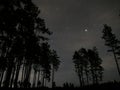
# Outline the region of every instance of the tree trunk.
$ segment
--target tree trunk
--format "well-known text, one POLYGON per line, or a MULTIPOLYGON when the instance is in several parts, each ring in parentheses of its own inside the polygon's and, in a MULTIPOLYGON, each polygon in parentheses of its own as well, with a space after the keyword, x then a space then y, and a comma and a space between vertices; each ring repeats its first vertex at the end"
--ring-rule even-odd
POLYGON ((18 62, 16 73, 14 84, 14 87, 17 88, 18 87, 17 85, 18 81, 17 83, 19 74, 20 68, 20 63, 18 62))
POLYGON ((83 71, 82 69, 81 73, 82 85, 83 87, 84 85, 84 79, 83 75, 83 71))
POLYGON ((91 65, 91 69, 92 77, 93 84, 95 84, 95 79, 93 67, 91 65))
POLYGON ((43 73, 42 76, 42 87, 44 87, 44 72, 41 73, 43 73))
POLYGON ((117 58, 115 52, 114 48, 112 47, 114 57, 117 68, 119 76, 120 76, 120 70, 117 58))
MULTIPOLYGON (((13 62, 10 62, 6 72, 5 78, 4 83, 5 81, 4 86, 4 87, 8 88, 10 83, 10 80, 12 72, 13 62)), ((11 59, 10 61, 12 61, 11 59)))
POLYGON ((30 78, 31 68, 31 64, 29 64, 25 66, 24 78, 23 87, 25 88, 29 88, 30 86, 30 78))
POLYGON ((78 78, 79 76, 80 87, 84 86, 82 84, 81 75, 79 73, 78 78))
POLYGON ((80 85, 81 88, 83 86, 82 79, 81 70, 78 70, 78 74, 80 85))
POLYGON ((40 80, 40 71, 39 69, 38 74, 37 85, 38 88, 40 83, 40 82, 39 78, 40 80))
POLYGON ((87 85, 89 85, 89 81, 88 72, 87 70, 85 71, 87 80, 87 85))
POLYGON ((0 83, 0 87, 2 87, 2 84, 4 73, 6 71, 2 71, 1 74, 0 83))
POLYGON ((31 65, 30 63, 28 70, 28 75, 27 73, 28 81, 30 84, 30 80, 31 70, 31 65))
POLYGON ((95 84, 98 84, 98 78, 97 71, 95 71, 95 84))
POLYGON ((46 78, 44 78, 44 87, 46 87, 46 78))
POLYGON ((34 71, 33 82, 33 88, 37 87, 36 86, 36 75, 37 71, 35 69, 34 71))
POLYGON ((22 71, 21 82, 22 84, 24 81, 24 76, 25 68, 24 70, 25 67, 23 63, 22 71))
POLYGON ((54 66, 52 64, 52 88, 54 88, 54 66))
POLYGON ((16 72, 15 65, 13 68, 11 81, 10 82, 10 86, 12 89, 13 82, 14 82, 15 70, 16 72))

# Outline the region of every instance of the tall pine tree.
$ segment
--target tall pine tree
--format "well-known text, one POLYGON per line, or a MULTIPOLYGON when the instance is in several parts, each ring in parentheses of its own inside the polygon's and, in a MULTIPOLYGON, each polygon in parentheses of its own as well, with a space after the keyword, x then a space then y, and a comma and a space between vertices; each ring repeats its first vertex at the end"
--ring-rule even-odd
MULTIPOLYGON (((24 78, 23 79, 25 87, 27 87, 26 83, 30 82, 31 67, 33 63, 37 62, 39 58, 39 55, 41 55, 41 48, 44 48, 39 45, 48 38, 44 37, 44 34, 50 34, 49 30, 46 28, 44 20, 39 17, 39 15, 40 11, 39 11, 38 7, 36 7, 32 1, 33 0, 0 0, 0 54, 1 52, 0 57, 1 61, 3 64, 0 68, 1 81, 0 83, 4 82, 3 84, 4 87, 8 87, 13 86, 13 81, 15 82, 13 87, 17 87, 18 78, 20 69, 20 67, 23 63, 23 73, 24 78), (3 76, 4 74, 4 78, 3 80, 3 76), (15 76, 15 80, 13 80, 14 78, 15 76), (5 75, 4 73, 5 71, 5 75)), ((44 52, 46 52, 45 50, 44 52)), ((47 64, 46 66, 48 66, 47 64)))
POLYGON ((102 38, 105 40, 105 45, 109 47, 110 49, 109 48, 108 52, 112 52, 114 56, 115 61, 117 68, 119 76, 120 76, 120 70, 118 62, 117 53, 118 53, 118 49, 120 49, 120 41, 116 38, 115 34, 112 33, 112 31, 111 27, 105 24, 104 27, 103 32, 102 30, 103 36, 102 38))

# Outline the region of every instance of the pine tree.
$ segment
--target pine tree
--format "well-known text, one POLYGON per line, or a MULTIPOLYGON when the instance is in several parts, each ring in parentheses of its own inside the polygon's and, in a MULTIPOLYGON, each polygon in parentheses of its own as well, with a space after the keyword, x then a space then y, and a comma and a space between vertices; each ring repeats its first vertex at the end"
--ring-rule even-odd
POLYGON ((55 71, 57 71, 59 67, 60 63, 59 56, 58 58, 57 54, 55 50, 52 50, 51 53, 50 60, 52 71, 52 88, 55 87, 54 75, 55 71))
MULTIPOLYGON (((79 78, 80 86, 84 86, 85 82, 84 77, 84 71, 86 74, 86 72, 88 68, 87 65, 88 67, 88 61, 86 56, 87 52, 86 49, 82 48, 80 50, 76 51, 75 52, 73 56, 73 62, 75 65, 76 73, 77 73, 79 78)), ((88 77, 87 75, 87 79, 88 81, 88 77)))
POLYGON ((75 69, 77 74, 79 78, 80 86, 84 86, 85 84, 85 79, 87 80, 87 84, 89 84, 90 78, 91 76, 92 78, 93 85, 94 84, 100 83, 98 82, 102 80, 103 71, 103 67, 101 66, 102 62, 102 59, 100 58, 96 47, 92 48, 94 49, 90 49, 86 50, 85 48, 81 48, 80 50, 76 51, 75 52, 73 56, 73 62, 75 65, 75 69))
POLYGON ((101 65, 102 63, 102 59, 100 58, 96 47, 93 47, 93 49, 88 49, 88 54, 90 66, 90 68, 92 79, 93 84, 95 84, 100 83, 98 82, 102 80, 103 68, 101 65))
POLYGON ((109 47, 110 49, 109 48, 108 52, 112 52, 114 56, 115 61, 117 68, 119 76, 120 76, 120 70, 117 57, 118 49, 120 49, 120 44, 119 46, 120 42, 116 37, 115 34, 112 33, 112 31, 111 27, 105 24, 104 26, 103 33, 103 37, 102 37, 105 41, 105 45, 109 47))
POLYGON ((20 68, 20 66, 23 66, 23 75, 24 77, 23 80, 25 88, 30 86, 30 76, 32 68, 33 67, 31 67, 33 63, 38 61, 41 52, 41 48, 44 48, 39 45, 43 43, 43 42, 47 40, 48 39, 44 36, 45 34, 49 35, 52 33, 46 28, 44 20, 39 17, 40 10, 36 7, 32 1, 33 0, 0 0, 0 7, 1 5, 0 14, 0 55, 1 61, 3 64, 0 68, 1 79, 1 84, 4 82, 4 87, 9 87, 13 85, 13 81, 15 80, 14 88, 19 86, 17 85, 20 68), (3 82, 2 80, 3 76, 4 74, 4 80, 3 82), (5 69, 6 71, 5 76, 4 73, 5 69), (12 77, 14 77, 14 73, 15 74, 15 79, 12 77), (16 72, 16 75, 15 73, 16 72))

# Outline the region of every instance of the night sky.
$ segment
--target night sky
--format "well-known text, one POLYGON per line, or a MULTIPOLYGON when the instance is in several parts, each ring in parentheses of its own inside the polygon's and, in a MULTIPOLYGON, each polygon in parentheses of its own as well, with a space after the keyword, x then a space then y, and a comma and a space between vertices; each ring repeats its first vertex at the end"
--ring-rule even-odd
POLYGON ((57 51, 60 61, 61 59, 61 64, 59 70, 55 74, 55 80, 57 85, 60 86, 65 82, 70 82, 76 84, 74 85, 79 85, 79 82, 78 77, 74 70, 74 65, 72 61, 72 58, 74 51, 79 49, 83 47, 88 49, 89 47, 90 49, 95 46, 99 49, 98 50, 101 58, 102 58, 103 62, 102 66, 104 67, 104 76, 103 78, 104 82, 107 81, 116 80, 120 80, 120 79, 117 72, 116 65, 114 61, 112 53, 107 53, 107 49, 109 48, 104 45, 104 40, 101 39, 102 35, 103 24, 107 24, 112 27, 113 31, 120 40, 119 34, 120 34, 119 29, 120 31, 120 18, 119 14, 120 6, 120 0, 33 0, 36 5, 40 8, 41 12, 40 16, 45 19, 46 26, 50 29, 49 30, 53 32, 53 34, 49 37, 50 39, 49 44, 50 42, 51 47, 57 51))

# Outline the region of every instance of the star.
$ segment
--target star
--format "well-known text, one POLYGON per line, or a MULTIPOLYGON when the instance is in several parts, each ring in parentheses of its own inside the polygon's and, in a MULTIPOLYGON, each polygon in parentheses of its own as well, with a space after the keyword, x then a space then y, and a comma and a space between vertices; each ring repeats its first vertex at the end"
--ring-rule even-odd
POLYGON ((85 29, 84 31, 87 32, 89 30, 85 29))

